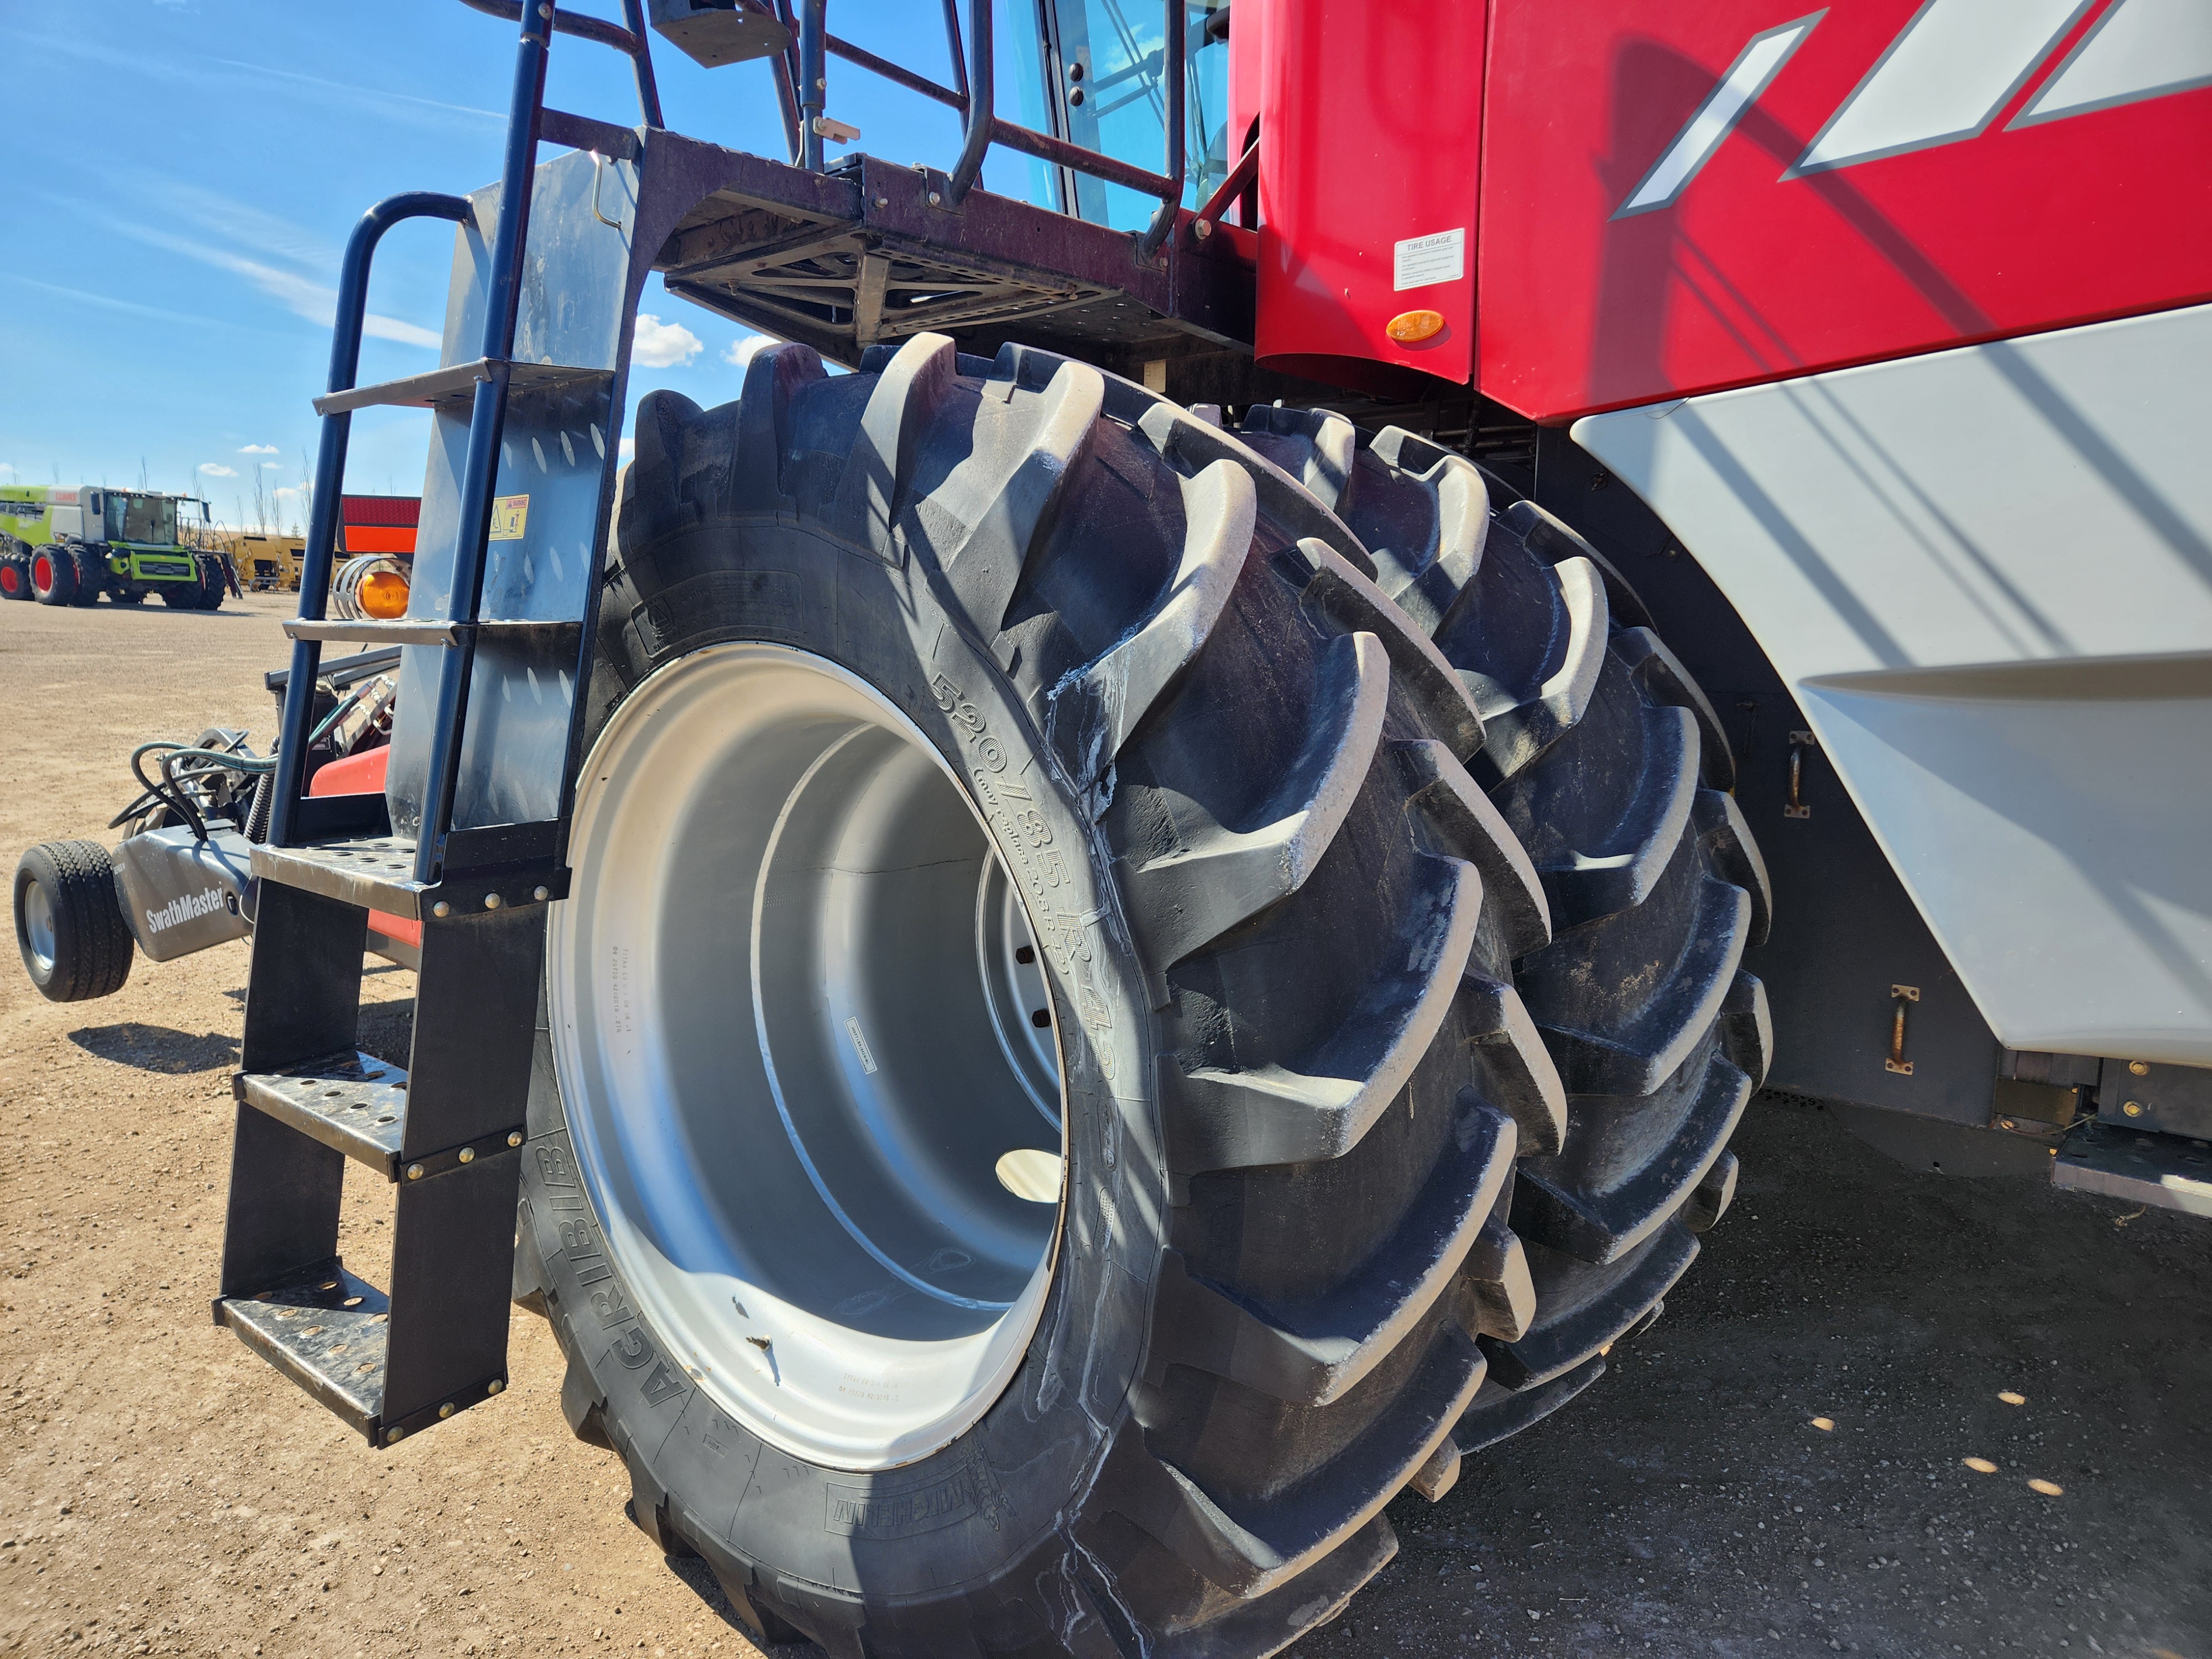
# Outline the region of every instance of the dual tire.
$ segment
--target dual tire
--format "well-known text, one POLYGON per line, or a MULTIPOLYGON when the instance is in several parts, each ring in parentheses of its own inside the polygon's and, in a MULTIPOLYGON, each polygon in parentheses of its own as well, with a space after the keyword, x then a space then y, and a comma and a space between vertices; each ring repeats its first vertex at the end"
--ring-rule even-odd
MULTIPOLYGON (((989 362, 925 335, 832 380, 803 346, 759 353, 738 404, 708 412, 665 392, 641 402, 601 618, 569 900, 554 917, 519 1231, 518 1294, 550 1317, 569 1361, 562 1404, 575 1432, 623 1455, 638 1523, 667 1552, 702 1556, 758 1640, 805 1635, 836 1656, 1264 1655, 1333 1617, 1396 1550, 1382 1508, 1405 1487, 1441 1498, 1467 1455, 1535 1420, 1595 1378, 1612 1345, 1650 1320, 1733 1187, 1726 1140, 1765 1063, 1765 1001, 1738 960, 1765 921, 1765 877, 1731 802, 1717 723, 1615 572, 1567 528, 1455 456, 1395 429, 1365 440, 1339 417, 1258 409, 1235 435, 1086 365, 1011 345, 989 362), (820 941, 896 911, 883 896, 959 861, 1018 893, 1058 1096, 1036 1148, 1058 1206, 1031 1241, 1037 1295, 975 1289, 988 1230, 933 1234, 998 1200, 939 1154, 997 1097, 984 1066, 939 1138, 890 1108, 907 1043, 952 1064, 988 1048, 991 990, 935 969, 922 935, 892 925, 849 1017, 820 941), (665 801, 648 734, 714 705, 714 681, 755 660, 839 687, 773 730, 782 757, 665 801), (787 862, 746 851, 748 814, 807 823, 809 789, 896 738, 949 801, 942 854, 917 810, 848 856, 855 814, 820 813, 819 851, 787 862), (1011 1357, 987 1389, 903 1419, 896 1443, 840 1443, 817 1425, 897 1418, 917 1366, 873 1363, 957 1305, 1011 1357), (630 891, 677 891, 669 927, 750 940, 655 990, 626 934, 630 891), (755 1076, 791 986, 816 986, 813 1097, 755 1076), (795 933, 769 876, 860 881, 795 933), (808 1116, 815 1097, 857 1101, 848 1152, 808 1116), (790 1179, 742 1194, 727 1171, 787 1163, 790 1179), (664 1044, 641 1088, 608 1055, 664 1044), (781 1242, 810 1225, 823 1242, 801 1261, 781 1242)), ((1027 1064, 1001 1029, 1010 1100, 1027 1064)))
POLYGON ((204 555, 195 559, 197 579, 192 584, 167 583, 157 589, 165 605, 171 608, 197 611, 214 611, 221 607, 226 586, 224 568, 219 559, 204 555))

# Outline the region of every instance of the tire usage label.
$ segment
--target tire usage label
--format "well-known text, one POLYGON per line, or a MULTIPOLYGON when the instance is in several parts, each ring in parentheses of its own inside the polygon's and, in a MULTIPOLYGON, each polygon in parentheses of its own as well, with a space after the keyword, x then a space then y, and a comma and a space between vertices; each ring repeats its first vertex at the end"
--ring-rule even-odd
POLYGON ((1401 291, 1459 281, 1465 273, 1465 228, 1460 228, 1439 233, 1396 241, 1393 246, 1393 290, 1401 291))

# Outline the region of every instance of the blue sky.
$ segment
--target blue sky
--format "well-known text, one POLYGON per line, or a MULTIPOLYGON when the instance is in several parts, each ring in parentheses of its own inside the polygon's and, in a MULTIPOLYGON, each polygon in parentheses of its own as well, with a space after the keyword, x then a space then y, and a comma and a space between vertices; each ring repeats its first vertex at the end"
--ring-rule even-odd
MULTIPOLYGON (((298 518, 297 487, 312 470, 339 254, 353 222, 373 201, 408 188, 464 192, 496 179, 515 27, 447 0, 385 0, 352 7, 269 0, 0 0, 0 40, 16 92, 7 125, 9 210, 0 229, 0 483, 135 483, 206 495, 221 520, 252 521, 257 476, 285 520, 298 518)), ((451 228, 420 221, 387 234, 378 257, 360 379, 367 383, 435 367, 452 249, 451 228)), ((668 126, 702 139, 781 158, 784 143, 764 65, 702 70, 656 37, 654 56, 668 126)), ((729 358, 745 331, 661 291, 655 278, 641 308, 663 326, 642 329, 631 398, 661 385, 709 404, 737 396, 743 373, 729 358)), ((955 114, 832 61, 829 112, 864 129, 861 149, 901 161, 949 165, 959 143, 955 114)), ((834 31, 936 78, 948 79, 940 9, 932 0, 837 0, 834 31)), ((413 495, 421 489, 428 416, 379 409, 356 416, 347 487, 413 495)), ((547 93, 551 105, 630 125, 638 118, 627 60, 600 46, 556 36, 547 93)), ((1027 163, 998 150, 986 175, 1007 190, 1027 163)), ((575 9, 618 16, 614 0, 575 0, 575 9)))

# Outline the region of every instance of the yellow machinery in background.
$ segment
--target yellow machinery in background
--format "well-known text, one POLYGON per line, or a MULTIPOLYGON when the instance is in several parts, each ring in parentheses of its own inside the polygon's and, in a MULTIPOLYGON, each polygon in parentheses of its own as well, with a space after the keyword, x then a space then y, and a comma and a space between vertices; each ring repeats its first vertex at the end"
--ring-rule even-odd
POLYGON ((301 583, 305 541, 303 537, 254 532, 219 532, 219 538, 234 559, 244 586, 255 591, 296 591, 301 583))

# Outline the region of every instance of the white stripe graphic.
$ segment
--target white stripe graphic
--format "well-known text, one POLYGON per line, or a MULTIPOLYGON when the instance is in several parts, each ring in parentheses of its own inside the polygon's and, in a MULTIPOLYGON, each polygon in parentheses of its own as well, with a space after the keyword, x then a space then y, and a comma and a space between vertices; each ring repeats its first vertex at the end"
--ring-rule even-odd
POLYGON ((2119 0, 2074 48, 2052 79, 2010 125, 2016 127, 2176 93, 2212 83, 2212 7, 2203 0, 2119 0))
POLYGON ((2092 0, 1927 0, 1784 178, 1855 164, 1976 136, 1983 131, 2092 0))
POLYGON ((1699 171, 1824 14, 1826 9, 1753 35, 1709 96, 1612 217, 1617 219, 1668 206, 1699 171))

